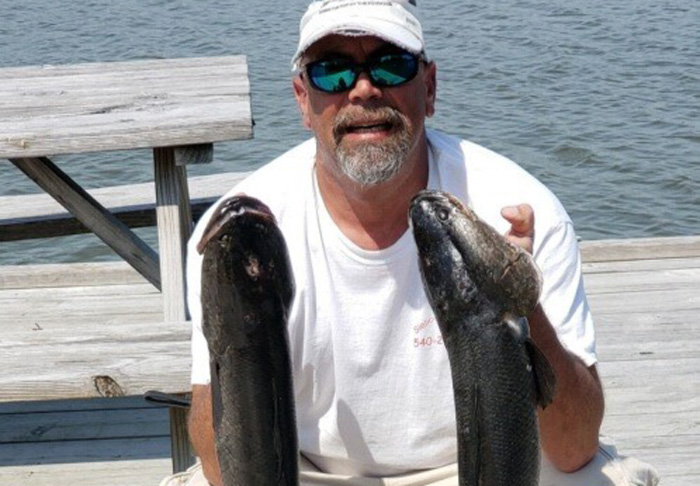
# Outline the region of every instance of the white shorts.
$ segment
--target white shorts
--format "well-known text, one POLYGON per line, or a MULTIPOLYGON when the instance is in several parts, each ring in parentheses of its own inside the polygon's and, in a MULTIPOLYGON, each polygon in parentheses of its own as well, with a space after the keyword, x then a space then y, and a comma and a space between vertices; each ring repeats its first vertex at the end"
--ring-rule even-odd
MULTIPOLYGON (((541 470, 539 486, 657 486, 659 481, 657 472, 649 465, 636 459, 618 455, 616 448, 608 438, 602 438, 598 453, 591 462, 577 472, 569 474, 563 473, 545 462, 541 470)), ((300 460, 300 486, 458 486, 457 465, 453 464, 439 468, 403 475, 384 478, 361 478, 323 473, 302 456, 300 460)), ((159 486, 209 486, 202 472, 201 464, 198 463, 187 471, 164 479, 159 486)))

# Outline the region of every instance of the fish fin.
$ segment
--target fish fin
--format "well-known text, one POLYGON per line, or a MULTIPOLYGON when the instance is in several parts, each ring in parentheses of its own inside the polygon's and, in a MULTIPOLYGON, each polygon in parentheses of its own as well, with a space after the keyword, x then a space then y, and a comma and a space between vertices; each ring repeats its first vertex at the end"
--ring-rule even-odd
POLYGON ((528 338, 525 343, 532 367, 533 379, 535 390, 535 402, 544 409, 553 401, 556 391, 556 377, 552 367, 544 354, 531 339, 528 338))

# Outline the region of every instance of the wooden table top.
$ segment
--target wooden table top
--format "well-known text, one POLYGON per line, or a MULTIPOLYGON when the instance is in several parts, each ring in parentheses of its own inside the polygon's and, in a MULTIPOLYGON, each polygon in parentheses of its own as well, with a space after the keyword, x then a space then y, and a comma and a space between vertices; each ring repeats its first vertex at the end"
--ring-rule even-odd
POLYGON ((252 138, 252 121, 247 63, 245 56, 220 57, 129 61, 53 66, 49 65, 0 69, 0 159, 30 157, 114 150, 203 144, 227 140, 252 138))

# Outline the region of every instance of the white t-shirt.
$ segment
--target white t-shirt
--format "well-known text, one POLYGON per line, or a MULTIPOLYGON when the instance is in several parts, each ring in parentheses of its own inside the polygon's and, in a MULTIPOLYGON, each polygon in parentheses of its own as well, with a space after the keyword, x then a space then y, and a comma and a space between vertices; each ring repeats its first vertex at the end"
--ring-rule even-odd
MULTIPOLYGON (((409 229, 392 247, 378 251, 363 250, 346 238, 333 222, 319 194, 314 175, 315 139, 308 140, 257 171, 223 197, 243 193, 261 199, 274 213, 288 245, 296 287, 288 325, 291 348, 300 450, 325 472, 382 477, 456 462, 456 432, 454 403, 449 365, 438 327, 422 287, 415 244, 409 229)), ((510 160, 480 146, 429 130, 429 188, 449 192, 467 203, 478 215, 503 234, 510 226, 500 215, 501 207, 528 202, 535 210, 534 258, 545 277, 541 303, 564 346, 590 365, 596 362, 593 324, 582 282, 578 247, 571 221, 554 195, 542 184, 510 160)), ((202 216, 188 247, 188 301, 193 323, 192 350, 192 383, 209 384, 209 354, 201 327, 201 257, 194 249, 214 208, 202 216)))

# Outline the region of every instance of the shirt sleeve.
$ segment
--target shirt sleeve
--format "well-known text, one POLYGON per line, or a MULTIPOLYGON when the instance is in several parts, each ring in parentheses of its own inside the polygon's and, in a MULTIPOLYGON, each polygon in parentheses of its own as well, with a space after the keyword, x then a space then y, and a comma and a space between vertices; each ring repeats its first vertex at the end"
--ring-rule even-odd
POLYGON ((196 250, 196 242, 199 238, 199 233, 195 231, 188 245, 186 273, 187 283, 187 301, 192 323, 191 352, 192 354, 191 383, 205 385, 210 383, 209 349, 203 333, 202 326, 201 285, 202 256, 196 250))
POLYGON ((563 346, 582 360, 587 367, 597 363, 594 326, 592 316, 584 288, 579 247, 573 226, 570 222, 564 222, 555 226, 541 238, 535 250, 535 260, 543 274, 543 287, 540 301, 563 346))

